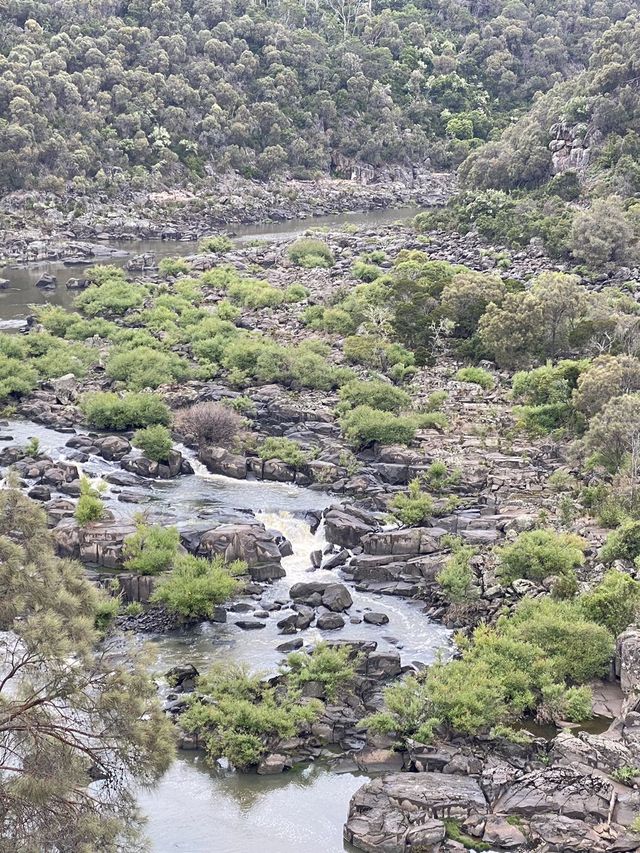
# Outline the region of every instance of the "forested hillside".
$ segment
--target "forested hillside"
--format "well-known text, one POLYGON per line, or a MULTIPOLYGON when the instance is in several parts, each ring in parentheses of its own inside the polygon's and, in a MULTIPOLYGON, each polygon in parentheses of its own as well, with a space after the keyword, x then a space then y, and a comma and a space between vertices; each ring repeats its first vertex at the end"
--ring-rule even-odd
MULTIPOLYGON (((143 184, 152 174, 173 182, 236 169, 245 176, 262 178, 285 170, 300 178, 320 173, 349 174, 353 165, 428 164, 438 168, 453 168, 472 151, 495 137, 531 104, 535 95, 584 70, 596 38, 639 6, 637 2, 579 0, 430 0, 378 2, 371 0, 239 0, 8 0, 0 13, 0 189, 6 191, 27 186, 60 189, 63 181, 99 178, 103 183, 124 172, 143 184)), ((509 172, 482 182, 529 180, 509 172)), ((596 69, 588 79, 597 90, 600 78, 596 69)), ((605 56, 613 35, 598 53, 605 56)))

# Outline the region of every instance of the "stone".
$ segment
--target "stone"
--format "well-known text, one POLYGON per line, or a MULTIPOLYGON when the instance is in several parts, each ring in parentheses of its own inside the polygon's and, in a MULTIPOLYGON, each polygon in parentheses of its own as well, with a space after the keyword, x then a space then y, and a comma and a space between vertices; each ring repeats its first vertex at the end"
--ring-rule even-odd
POLYGON ((328 542, 344 548, 353 548, 359 545, 364 535, 380 528, 375 516, 352 508, 332 507, 325 514, 325 534, 328 542))
POLYGON ((238 523, 222 524, 198 534, 187 547, 199 556, 210 556, 214 554, 222 554, 227 562, 238 559, 246 562, 253 581, 266 581, 286 576, 281 564, 281 555, 278 545, 273 536, 259 523, 248 524, 238 523))
POLYGON ((265 623, 260 621, 257 619, 248 619, 246 620, 239 620, 234 623, 235 625, 244 630, 254 630, 261 629, 265 628, 265 623))
POLYGON ((567 817, 581 819, 585 814, 589 814, 595 819, 607 820, 612 786, 611 782, 600 777, 583 774, 574 769, 553 767, 524 774, 510 785, 506 791, 494 805, 494 812, 516 814, 525 817, 532 817, 542 812, 561 814, 567 817))
POLYGON ((616 673, 619 677, 622 691, 627 694, 637 691, 640 686, 640 629, 630 628, 617 638, 615 663, 616 673))
POLYGON ((498 815, 489 815, 486 819, 484 831, 482 839, 486 844, 507 850, 527 845, 527 839, 523 833, 517 826, 510 824, 504 816, 498 815))
POLYGON ((461 775, 444 776, 439 773, 426 772, 422 773, 395 773, 374 779, 361 787, 351 799, 343 837, 357 849, 375 853, 405 853, 410 849, 430 849, 428 844, 438 844, 444 837, 444 827, 438 825, 442 817, 463 820, 471 814, 487 814, 488 807, 480 786, 474 779, 461 775))
POLYGON ((392 749, 374 748, 365 748, 358 753, 355 757, 356 763, 360 770, 367 773, 392 772, 403 770, 403 757, 401 753, 392 749))
POLYGON ((44 289, 52 289, 56 287, 57 283, 57 277, 49 273, 43 273, 36 283, 36 287, 44 289))
POLYGON ((131 451, 131 444, 126 438, 116 435, 109 435, 103 438, 96 439, 95 444, 97 448, 98 454, 108 461, 119 461, 131 451))
POLYGON ((246 479, 247 473, 247 461, 244 456, 236 455, 225 449, 220 447, 208 447, 200 449, 198 457, 200 462, 204 464, 211 473, 219 474, 237 479, 246 479))
POLYGON ((322 593, 322 604, 330 610, 336 612, 341 612, 348 609, 353 603, 351 595, 345 585, 336 583, 328 585, 322 593))
POLYGON ((389 618, 386 614, 382 613, 374 612, 365 612, 363 616, 364 622, 372 625, 381 626, 389 622, 389 618))
POLYGON ((286 757, 280 754, 272 753, 265 757, 259 764, 256 772, 260 775, 272 775, 281 773, 288 766, 286 757))
POLYGON ((165 677, 174 691, 179 693, 192 692, 195 688, 196 681, 200 673, 192 663, 186 665, 178 665, 173 667, 165 673, 165 677))
POLYGON ((30 498, 34 500, 43 501, 49 501, 51 498, 51 490, 45 485, 35 485, 27 493, 30 498))
POLYGON ((338 613, 326 613, 321 615, 317 618, 316 625, 320 630, 334 630, 342 628, 345 624, 344 618, 338 613))
POLYGON ((285 642, 281 644, 276 647, 276 651, 283 653, 289 653, 297 650, 303 647, 304 643, 301 637, 296 639, 285 642))
POLYGON ((56 399, 61 405, 66 405, 73 403, 78 399, 78 393, 79 383, 74 374, 68 373, 58 378, 51 380, 50 384, 53 389, 56 399))

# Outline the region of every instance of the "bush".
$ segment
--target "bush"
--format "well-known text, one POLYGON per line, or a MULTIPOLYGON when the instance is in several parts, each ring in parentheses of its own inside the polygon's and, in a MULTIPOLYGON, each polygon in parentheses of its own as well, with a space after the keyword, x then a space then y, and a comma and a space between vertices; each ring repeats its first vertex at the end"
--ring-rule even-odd
POLYGON ((303 312, 302 319, 305 324, 313 329, 343 335, 349 335, 356 331, 357 325, 350 313, 338 307, 330 308, 324 308, 321 306, 311 306, 303 312))
POLYGON ((233 243, 230 238, 225 235, 215 235, 211 236, 205 237, 199 242, 199 251, 209 253, 218 254, 222 254, 232 250, 233 246, 233 243))
POLYGON ((120 270, 120 275, 116 278, 107 278, 102 283, 91 286, 76 297, 74 304, 84 313, 92 317, 105 314, 122 315, 131 309, 140 307, 147 295, 147 289, 142 285, 126 281, 120 270))
POLYGON ((313 682, 321 684, 323 694, 331 700, 335 699, 339 690, 355 678, 355 672, 358 661, 348 646, 338 647, 333 647, 325 643, 319 643, 310 654, 303 652, 294 652, 287 657, 287 680, 290 690, 294 692, 301 691, 305 684, 313 682))
POLYGON ((138 347, 134 349, 115 353, 108 360, 106 370, 108 376, 115 380, 125 382, 128 388, 132 390, 141 390, 147 388, 154 389, 161 385, 174 383, 186 379, 189 375, 189 368, 187 362, 177 355, 143 347, 138 347))
POLYGON ((132 440, 133 445, 141 449, 145 456, 149 459, 155 462, 166 462, 172 449, 172 439, 170 431, 164 426, 160 424, 156 424, 136 431, 132 440))
POLYGON ((521 601, 511 619, 503 625, 503 630, 510 636, 542 649, 551 666, 552 672, 556 680, 568 680, 580 684, 605 675, 609 668, 614 648, 614 639, 608 629, 585 618, 579 603, 554 600, 546 597, 537 599, 526 598, 521 601))
POLYGON ((278 459, 296 468, 302 468, 308 461, 308 454, 301 449, 300 445, 296 442, 286 438, 272 437, 268 437, 263 443, 258 450, 258 454, 263 460, 278 459))
POLYGON ((587 619, 605 627, 616 637, 634 622, 640 603, 640 583, 623 572, 612 570, 606 573, 601 583, 579 598, 581 608, 587 619))
POLYGON ((408 366, 415 364, 415 358, 411 352, 398 344, 391 344, 376 336, 353 335, 345 339, 343 347, 344 357, 350 362, 381 370, 389 368, 396 364, 401 364, 408 366))
POLYGON ((34 389, 38 383, 38 375, 35 369, 29 364, 21 360, 0 355, 0 399, 5 399, 12 395, 18 396, 30 393, 34 389))
POLYGON ((238 770, 256 766, 269 751, 269 746, 280 739, 294 737, 316 719, 322 708, 322 704, 314 700, 303 704, 287 693, 278 691, 259 675, 249 675, 243 667, 220 664, 198 681, 198 695, 194 696, 188 708, 179 718, 180 727, 187 732, 195 734, 204 745, 207 757, 213 763, 224 756, 238 770))
POLYGON ((583 540, 572 534, 556 532, 552 530, 541 529, 521 533, 513 543, 494 550, 499 559, 499 574, 502 581, 508 584, 521 577, 539 582, 550 576, 573 576, 575 569, 584 563, 584 551, 586 544, 583 540))
POLYGON ((436 578, 442 590, 448 601, 457 604, 463 603, 473 598, 475 576, 471 568, 470 561, 476 552, 473 547, 456 544, 451 555, 443 568, 438 574, 436 578))
POLYGON ((188 274, 190 270, 190 266, 186 260, 179 258, 164 258, 159 261, 158 268, 159 274, 163 277, 174 277, 183 274, 188 274))
POLYGON ((352 268, 352 273, 353 277, 361 281, 369 283, 374 281, 382 275, 383 271, 377 266, 358 259, 354 264, 352 268))
POLYGON ((470 383, 478 385, 485 390, 489 390, 493 388, 496 383, 492 374, 482 368, 476 367, 466 367, 457 371, 455 378, 457 381, 470 383))
POLYGON ((167 570, 174 564, 177 555, 180 542, 180 536, 178 530, 174 527, 151 526, 141 519, 136 520, 136 532, 124 542, 125 570, 145 575, 154 575, 167 570))
POLYGON ((219 555, 210 560, 189 555, 184 555, 176 558, 173 570, 162 577, 155 589, 152 600, 165 606, 185 619, 207 619, 211 617, 214 608, 233 597, 241 588, 234 575, 243 574, 247 568, 246 563, 238 561, 225 566, 223 557, 219 555))
POLYGON ((327 244, 320 240, 308 238, 302 238, 294 242, 288 249, 288 256, 292 262, 299 266, 310 268, 315 267, 323 267, 327 268, 333 266, 334 262, 333 254, 327 244))
POLYGON ((415 435, 416 429, 415 419, 408 417, 400 417, 388 412, 378 410, 366 405, 361 405, 344 414, 341 419, 341 427, 347 439, 357 447, 361 448, 376 442, 383 444, 410 444, 415 435))
POLYGON ((609 533, 605 542, 599 553, 599 559, 606 563, 610 563, 616 560, 625 560, 634 561, 640 554, 640 521, 629 519, 620 524, 618 528, 609 533))
POLYGON ((294 283, 285 290, 284 296, 287 303, 297 303, 307 298, 310 292, 302 285, 298 283, 294 283))
POLYGON ((282 304, 285 300, 285 292, 271 286, 267 281, 254 279, 238 279, 229 286, 228 291, 230 298, 235 302, 245 307, 255 308, 272 307, 276 307, 282 304))
POLYGON ((390 506, 394 517, 407 526, 417 526, 424 522, 433 515, 433 501, 431 496, 421 490, 420 478, 416 478, 409 483, 408 493, 400 493, 394 496, 390 506))
POLYGON ((92 486, 88 478, 82 477, 80 481, 80 487, 81 493, 75 509, 74 516, 80 525, 83 526, 89 523, 101 520, 105 514, 105 510, 100 490, 92 486))
POLYGON ((363 405, 367 405, 375 409, 397 413, 409 406, 411 401, 411 396, 404 391, 386 382, 353 380, 345 384, 340 391, 340 400, 353 408, 363 405))
POLYGON ((126 394, 122 396, 113 393, 95 392, 82 396, 80 403, 80 407, 90 426, 100 429, 117 430, 127 430, 157 424, 167 425, 170 421, 170 412, 165 403, 157 396, 151 393, 126 394))
POLYGON ((174 421, 176 430, 182 435, 189 439, 194 440, 200 445, 232 446, 242 428, 243 422, 242 417, 223 404, 212 402, 204 402, 194 404, 176 412, 174 421))

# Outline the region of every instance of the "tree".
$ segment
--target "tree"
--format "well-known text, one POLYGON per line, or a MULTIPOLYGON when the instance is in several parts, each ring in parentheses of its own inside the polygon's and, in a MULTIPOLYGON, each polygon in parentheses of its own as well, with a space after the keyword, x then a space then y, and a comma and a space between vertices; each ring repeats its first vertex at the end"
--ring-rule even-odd
POLYGON ((580 374, 573 397, 576 408, 590 418, 599 412, 612 398, 621 396, 628 393, 640 391, 640 362, 637 358, 626 355, 602 355, 594 360, 585 371, 580 374))
POLYGON ((567 344, 574 325, 584 312, 586 295, 577 276, 554 272, 545 272, 536 277, 531 292, 534 298, 538 300, 542 311, 543 321, 542 333, 546 341, 546 352, 551 358, 555 358, 557 350, 567 344))
POLYGON ((640 392, 612 398, 591 421, 584 439, 584 445, 588 451, 597 453, 601 462, 611 471, 616 471, 637 443, 640 432, 640 392))
POLYGON ((605 199, 596 199, 590 208, 577 214, 574 219, 570 236, 570 248, 575 258, 595 267, 600 267, 609 262, 628 263, 634 262, 636 255, 637 245, 632 226, 626 217, 622 205, 622 199, 612 196, 605 199))
POLYGON ((53 556, 44 512, 15 489, 0 492, 0 583, 4 592, 0 602, 0 788, 2 851, 138 850, 140 824, 133 793, 133 785, 154 783, 171 762, 173 747, 171 727, 159 707, 153 685, 136 660, 121 664, 121 646, 116 657, 108 640, 97 646, 99 636, 93 624, 104 597, 86 579, 79 565, 53 556))
POLYGON ((479 333, 482 343, 492 354, 497 364, 507 367, 530 363, 540 352, 542 348, 541 332, 543 327, 544 317, 539 300, 530 291, 529 292, 507 293, 501 305, 490 303, 479 323, 479 333))
POLYGON ((506 290, 504 283, 497 275, 483 274, 470 270, 456 274, 450 281, 445 283, 442 293, 441 306, 443 313, 456 323, 456 334, 465 337, 471 336, 476 330, 481 317, 489 304, 493 303, 499 306, 503 300, 506 290))

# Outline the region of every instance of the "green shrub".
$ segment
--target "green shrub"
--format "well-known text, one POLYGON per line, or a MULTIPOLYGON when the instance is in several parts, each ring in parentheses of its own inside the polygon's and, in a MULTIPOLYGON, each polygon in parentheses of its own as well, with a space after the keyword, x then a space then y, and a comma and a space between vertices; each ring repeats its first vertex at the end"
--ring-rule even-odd
POLYGON ((286 664, 287 680, 290 690, 294 692, 301 691, 305 684, 312 682, 321 684, 323 693, 330 699, 335 699, 340 689, 354 679, 356 666, 358 662, 348 646, 334 647, 324 643, 319 643, 310 654, 303 652, 295 652, 288 655, 286 664))
POLYGON ((518 426, 533 435, 542 435, 565 427, 576 428, 576 414, 571 404, 562 402, 532 406, 520 406, 514 407, 513 412, 518 420, 518 426))
POLYGON ((154 592, 152 600, 165 606, 185 619, 206 619, 211 617, 214 608, 233 597, 240 590, 240 585, 235 576, 244 573, 248 567, 240 560, 229 565, 225 565, 223 557, 219 555, 210 560, 189 555, 176 557, 173 570, 161 577, 154 592))
POLYGON ((94 625, 97 631, 101 634, 105 634, 114 618, 117 616, 119 609, 119 599, 106 594, 100 596, 96 604, 95 609, 94 625))
POLYGON ((333 266, 334 262, 333 254, 327 244, 320 240, 309 238, 302 238, 295 241, 288 249, 288 256, 291 261, 299 266, 310 268, 315 267, 323 267, 327 268, 333 266))
POLYGON ((188 274, 190 270, 189 262, 181 258, 164 258, 159 261, 158 268, 159 274, 163 277, 174 277, 183 274, 188 274))
POLYGON ((377 266, 358 259, 354 264, 352 268, 352 273, 353 277, 365 282, 373 282, 383 274, 383 271, 377 266))
POLYGON ((199 244, 199 251, 208 253, 221 254, 231 251, 233 247, 233 243, 230 238, 225 235, 212 235, 214 236, 203 237, 199 244))
POLYGON ((224 757, 236 768, 243 769, 255 766, 270 751, 269 746, 281 739, 293 738, 316 719, 322 709, 321 703, 314 701, 302 703, 287 693, 278 691, 259 675, 250 675, 243 667, 220 663, 198 682, 198 694, 193 696, 188 708, 179 718, 180 727, 187 732, 195 734, 204 745, 207 757, 212 763, 224 757))
POLYGON ((302 468, 309 460, 309 455, 302 449, 298 443, 289 439, 280 437, 267 437, 257 451, 261 459, 265 460, 274 459, 278 459, 296 468, 302 468))
POLYGON ((393 516, 405 526, 416 526, 428 520, 433 514, 434 507, 432 497, 421 490, 420 478, 416 478, 409 483, 407 493, 400 493, 395 495, 390 505, 393 516))
POLYGON ((367 405, 375 409, 397 413, 409 406, 411 401, 410 395, 389 383, 380 381, 370 381, 352 380, 344 385, 340 391, 340 400, 353 408, 363 405, 367 405))
POLYGON ((107 314, 122 315, 131 309, 140 307, 147 295, 147 290, 144 286, 125 280, 123 274, 115 278, 107 278, 100 283, 91 286, 77 296, 74 303, 76 307, 85 314, 93 317, 97 315, 107 314))
POLYGON ((386 369, 400 363, 406 366, 414 365, 415 361, 414 355, 398 343, 390 344, 378 336, 353 335, 345 339, 343 348, 344 356, 348 361, 377 369, 386 369))
POLYGON ((21 396, 29 393, 35 388, 38 383, 38 375, 35 369, 29 364, 15 358, 10 358, 0 354, 0 399, 5 399, 12 395, 21 396))
POLYGON ((364 447, 374 442, 378 442, 382 444, 410 444, 415 435, 416 429, 415 419, 408 417, 400 417, 388 412, 378 410, 366 405, 361 405, 345 413, 341 419, 341 427, 347 439, 358 448, 364 447))
POLYGON ((155 424, 163 424, 167 425, 170 421, 170 412, 165 403, 155 394, 149 393, 127 394, 120 396, 114 393, 95 392, 82 396, 80 403, 80 407, 90 426, 100 429, 119 430, 124 430, 144 427, 155 424))
POLYGON ((174 527, 151 526, 141 519, 136 520, 136 532, 125 540, 124 547, 125 560, 124 565, 125 570, 145 575, 154 575, 167 570, 174 564, 177 555, 180 542, 180 536, 178 530, 174 527))
POLYGON ((313 329, 325 331, 325 332, 343 335, 349 335, 356 331, 357 325, 350 313, 338 307, 328 308, 324 308, 320 306, 311 306, 303 312, 302 319, 304 323, 313 329))
POLYGON ((627 519, 618 528, 609 533, 599 554, 599 559, 606 563, 610 563, 616 560, 625 560, 634 561, 640 554, 640 520, 627 519))
POLYGON ((272 307, 276 307, 282 304, 285 300, 285 292, 273 287, 266 280, 250 279, 239 279, 229 286, 228 291, 230 298, 235 302, 245 307, 255 308, 272 307))
POLYGON ((135 391, 150 388, 154 389, 161 385, 182 381, 189 376, 189 368, 187 362, 182 358, 172 353, 168 353, 144 347, 113 353, 108 360, 106 370, 108 376, 115 380, 124 382, 128 388, 135 391))
POLYGON ((584 563, 585 542, 574 534, 558 533, 552 530, 542 529, 522 532, 513 543, 494 549, 499 561, 499 574, 502 581, 508 584, 520 577, 536 581, 540 581, 550 576, 570 576, 575 573, 575 569, 584 563))
POLYGON ((104 504, 101 498, 101 490, 92 486, 88 478, 82 477, 80 481, 80 487, 81 493, 77 503, 74 515, 79 524, 83 526, 89 523, 101 520, 105 514, 105 509, 104 504))
POLYGON ((495 380, 491 373, 479 367, 466 367, 458 370, 455 376, 456 381, 465 382, 478 385, 485 390, 491 390, 495 385, 495 380))
POLYGON ((285 290, 284 296, 287 303, 297 303, 307 298, 310 292, 302 285, 298 283, 294 283, 285 290))
POLYGON ((474 597, 474 586, 475 577, 470 564, 470 560, 477 553, 473 547, 456 544, 444 567, 438 574, 436 578, 447 600, 453 603, 458 604, 468 601, 474 597))
POLYGON ((602 581, 589 591, 581 596, 579 600, 581 608, 587 619, 605 627, 616 637, 634 622, 640 605, 640 583, 625 573, 611 569, 605 575, 602 581))
POLYGON ((145 456, 149 459, 156 462, 166 462, 172 449, 172 439, 170 431, 163 425, 159 424, 155 424, 136 431, 132 439, 133 445, 141 449, 145 456))
POLYGON ((519 604, 513 616, 501 627, 509 636, 541 648, 550 664, 555 680, 568 680, 578 685, 603 676, 608 671, 614 648, 614 638, 608 629, 585 618, 579 602, 559 601, 544 597, 539 599, 524 598, 519 604))
POLYGON ((442 431, 446 430, 449 425, 448 419, 444 413, 440 412, 428 412, 414 416, 413 420, 417 428, 422 429, 436 429, 442 431))

